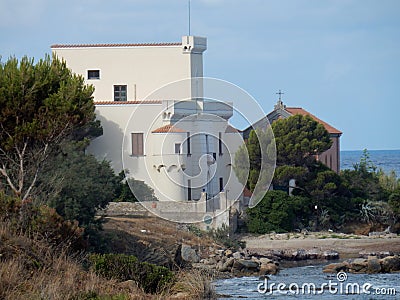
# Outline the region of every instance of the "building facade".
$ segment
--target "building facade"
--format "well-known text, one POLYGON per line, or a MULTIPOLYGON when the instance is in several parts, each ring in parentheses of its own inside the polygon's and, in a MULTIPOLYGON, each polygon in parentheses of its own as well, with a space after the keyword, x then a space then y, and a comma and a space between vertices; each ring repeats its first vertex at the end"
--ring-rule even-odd
POLYGON ((142 181, 154 189, 156 197, 161 201, 196 202, 203 199, 206 203, 201 207, 197 204, 190 209, 182 208, 182 211, 211 212, 226 209, 228 201, 234 202, 242 197, 243 186, 239 183, 232 169, 232 164, 236 149, 243 143, 242 135, 228 124, 233 114, 233 103, 214 100, 203 99, 203 53, 207 48, 207 39, 202 37, 184 36, 180 43, 67 45, 53 45, 52 50, 58 57, 64 59, 73 72, 84 76, 85 82, 95 87, 94 98, 97 116, 103 127, 103 135, 92 142, 87 150, 98 158, 109 160, 115 171, 128 170, 129 176, 142 181), (222 191, 225 203, 221 205, 220 196, 222 191))

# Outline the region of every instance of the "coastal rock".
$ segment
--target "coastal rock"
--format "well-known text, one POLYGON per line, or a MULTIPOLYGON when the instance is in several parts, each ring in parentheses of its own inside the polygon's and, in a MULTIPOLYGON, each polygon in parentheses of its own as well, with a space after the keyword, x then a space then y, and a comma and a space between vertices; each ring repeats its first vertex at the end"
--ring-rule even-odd
POLYGON ((235 259, 231 257, 232 258, 228 258, 225 263, 222 264, 219 268, 218 270, 218 264, 217 266, 217 270, 221 272, 226 272, 231 271, 231 269, 234 263, 235 259))
POLYGON ((277 265, 273 263, 269 263, 267 264, 262 264, 260 267, 260 274, 261 276, 266 275, 274 275, 278 273, 279 269, 277 265))
POLYGON ((238 252, 235 252, 232 254, 233 258, 238 259, 244 258, 243 257, 243 256, 240 252, 236 251, 238 252))
POLYGON ((381 270, 381 265, 379 260, 375 257, 370 257, 368 260, 368 273, 379 273, 381 270))
POLYGON ((391 272, 400 271, 400 257, 398 256, 390 256, 383 258, 381 261, 382 271, 385 272, 391 272))
POLYGON ((225 250, 224 255, 227 257, 231 257, 233 253, 230 249, 226 249, 228 250, 225 250))
POLYGON ((350 264, 349 271, 353 273, 366 273, 368 265, 368 261, 367 259, 357 258, 350 264))
POLYGON ((325 266, 323 270, 324 273, 337 273, 341 271, 347 271, 349 266, 349 263, 347 262, 342 262, 340 263, 333 263, 325 266))
POLYGON ((244 272, 253 272, 258 271, 259 267, 259 264, 256 262, 250 260, 246 260, 240 259, 239 260, 235 260, 232 267, 235 271, 244 272))
POLYGON ((181 249, 181 256, 184 261, 192 263, 197 263, 201 260, 200 259, 195 250, 193 249, 188 245, 184 244, 182 244, 181 249))
POLYGON ((331 260, 340 258, 339 257, 339 253, 337 251, 333 250, 328 250, 323 252, 322 257, 324 259, 331 260))

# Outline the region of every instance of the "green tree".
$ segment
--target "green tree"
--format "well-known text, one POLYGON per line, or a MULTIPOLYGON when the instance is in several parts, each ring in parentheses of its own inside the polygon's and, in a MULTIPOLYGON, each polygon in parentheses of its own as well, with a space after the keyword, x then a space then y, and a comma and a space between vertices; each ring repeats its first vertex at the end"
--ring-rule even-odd
POLYGON ((268 191, 258 205, 247 210, 247 227, 249 232, 263 234, 273 231, 278 232, 291 231, 297 228, 302 227, 308 223, 311 216, 311 202, 308 198, 296 196, 290 196, 286 193, 282 191, 268 191))
POLYGON ((6 63, 0 62, 0 173, 2 185, 2 189, 12 193, 24 200, 29 197, 37 181, 44 163, 66 138, 81 139, 92 130, 88 129, 94 124, 99 128, 99 124, 95 122, 94 106, 92 98, 93 87, 85 85, 82 77, 71 73, 64 61, 60 61, 55 57, 47 57, 35 64, 33 60, 24 56, 19 62, 16 58, 10 58, 6 63))
POLYGON ((118 176, 118 181, 119 183, 116 190, 116 197, 115 202, 127 202, 150 201, 158 201, 154 193, 154 190, 150 187, 143 181, 137 180, 131 177, 127 178, 125 174, 128 172, 121 171, 118 176))
POLYGON ((275 167, 276 151, 275 144, 272 132, 270 128, 264 131, 260 129, 254 130, 251 131, 248 139, 244 144, 240 146, 235 155, 234 162, 234 171, 240 182, 254 193, 267 190, 270 180, 272 178, 275 167))
POLYGON ((119 184, 118 178, 111 168, 109 163, 105 161, 97 161, 93 155, 86 155, 82 152, 70 146, 66 152, 66 150, 48 160, 43 170, 46 175, 41 176, 38 182, 38 189, 41 193, 38 198, 45 199, 48 205, 56 209, 56 212, 68 220, 77 220, 80 226, 86 229, 86 234, 90 234, 91 231, 100 228, 100 220, 95 218, 96 210, 105 208, 109 202, 115 198, 117 189, 119 184))
POLYGON ((329 134, 326 130, 323 125, 317 122, 308 116, 295 115, 288 118, 275 121, 271 126, 275 136, 277 155, 277 165, 305 166, 315 160, 315 156, 322 153, 330 148, 332 144, 329 134))

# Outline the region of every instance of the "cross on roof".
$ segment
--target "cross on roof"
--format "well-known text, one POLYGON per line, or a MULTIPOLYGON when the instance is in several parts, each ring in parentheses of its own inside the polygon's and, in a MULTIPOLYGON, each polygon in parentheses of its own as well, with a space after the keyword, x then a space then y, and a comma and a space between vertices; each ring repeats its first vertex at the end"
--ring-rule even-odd
POLYGON ((281 96, 285 93, 281 92, 281 90, 278 91, 280 92, 275 93, 279 95, 279 101, 281 101, 281 96))

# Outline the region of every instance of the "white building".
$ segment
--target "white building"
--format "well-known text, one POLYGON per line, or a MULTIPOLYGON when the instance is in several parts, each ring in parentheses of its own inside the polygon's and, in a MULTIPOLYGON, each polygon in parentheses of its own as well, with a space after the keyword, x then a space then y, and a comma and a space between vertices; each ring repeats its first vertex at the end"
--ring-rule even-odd
MULTIPOLYGON (((241 198, 243 187, 237 180, 232 169, 233 160, 236 149, 243 142, 241 134, 230 126, 228 122, 233 113, 232 103, 203 99, 203 53, 207 48, 207 38, 189 36, 184 36, 181 43, 136 44, 55 45, 52 46, 52 51, 59 57, 64 59, 73 72, 83 75, 87 84, 92 84, 95 88, 94 95, 97 117, 102 123, 104 134, 93 141, 88 150, 99 158, 109 160, 117 173, 123 169, 129 169, 129 175, 145 182, 154 189, 157 198, 161 201, 178 201, 193 204, 188 208, 181 209, 202 214, 224 210, 231 203, 241 198)), ((177 203, 171 210, 176 212, 177 203)), ((164 212, 168 210, 164 205, 164 212)))

